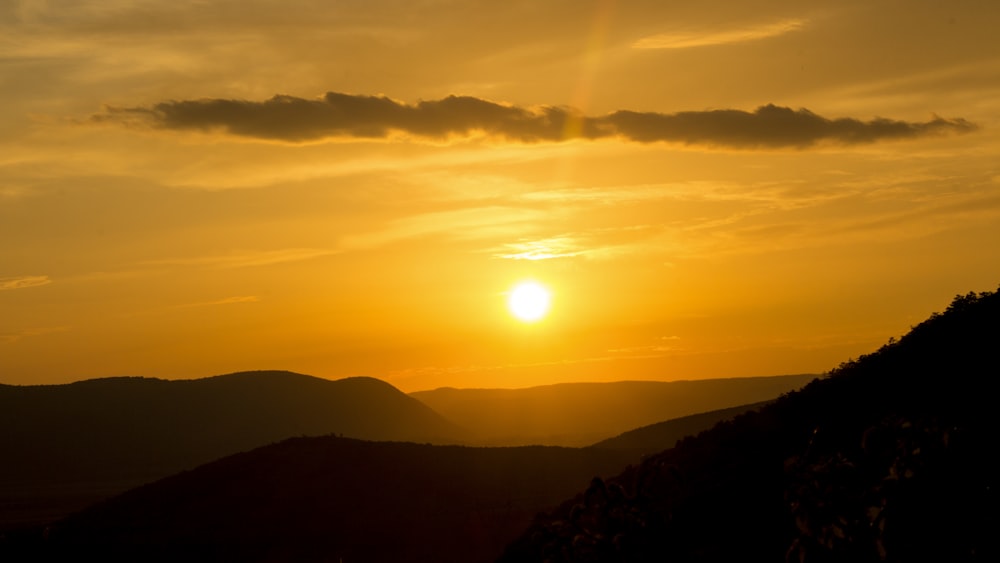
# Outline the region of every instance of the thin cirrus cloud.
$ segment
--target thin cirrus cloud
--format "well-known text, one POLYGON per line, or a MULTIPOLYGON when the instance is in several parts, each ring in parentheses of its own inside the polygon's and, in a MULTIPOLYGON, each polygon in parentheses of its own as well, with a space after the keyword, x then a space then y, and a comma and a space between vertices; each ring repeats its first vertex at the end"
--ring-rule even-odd
POLYGON ((481 135, 528 143, 558 142, 576 138, 589 139, 617 138, 640 143, 662 142, 744 149, 767 148, 804 148, 824 143, 847 145, 913 138, 944 133, 965 133, 976 129, 976 125, 962 118, 949 119, 936 116, 922 123, 880 118, 866 121, 854 118, 827 118, 805 109, 794 109, 768 104, 751 111, 725 109, 663 113, 622 110, 601 116, 587 116, 566 107, 525 108, 467 96, 450 96, 443 99, 407 104, 382 96, 355 95, 331 92, 316 100, 280 95, 264 101, 217 99, 166 101, 149 107, 107 108, 90 120, 134 125, 138 123, 169 130, 221 131, 231 135, 282 142, 306 142, 332 138, 386 138, 399 133, 428 140, 481 135))
POLYGON ((14 343, 26 338, 49 335, 50 334, 65 332, 72 330, 67 326, 59 326, 57 327, 31 328, 11 333, 0 333, 0 342, 5 343, 14 343))
POLYGON ((558 236, 540 240, 532 240, 506 244, 497 252, 493 256, 497 258, 533 261, 575 257, 587 252, 579 246, 578 242, 569 236, 558 236))
POLYGON ((776 22, 750 27, 743 27, 712 31, 702 30, 659 34, 642 38, 632 44, 632 48, 643 49, 680 49, 738 43, 769 38, 787 34, 805 27, 807 21, 803 19, 786 19, 776 22))
POLYGON ((52 280, 47 276, 43 275, 41 276, 24 276, 0 278, 0 290, 13 290, 40 286, 52 283, 52 280))
POLYGON ((179 308, 186 308, 207 307, 247 303, 255 303, 260 301, 259 296, 234 296, 221 299, 209 301, 181 304, 176 307, 179 308))
POLYGON ((184 258, 149 260, 141 263, 146 265, 161 266, 196 266, 213 267, 225 269, 264 266, 288 262, 307 260, 336 254, 339 252, 334 250, 311 248, 289 248, 277 250, 237 253, 221 256, 209 256, 184 258))

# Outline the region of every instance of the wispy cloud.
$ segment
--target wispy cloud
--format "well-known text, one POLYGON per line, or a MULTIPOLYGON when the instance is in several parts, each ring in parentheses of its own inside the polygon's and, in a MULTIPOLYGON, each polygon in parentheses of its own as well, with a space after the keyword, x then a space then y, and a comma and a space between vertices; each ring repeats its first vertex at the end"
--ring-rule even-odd
POLYGON ((0 185, 0 202, 5 201, 3 200, 11 201, 18 199, 24 196, 27 190, 17 186, 8 186, 0 185))
POLYGON ((287 262, 306 260, 336 254, 340 251, 325 249, 303 248, 291 248, 268 251, 244 252, 218 256, 208 256, 165 259, 146 261, 142 264, 158 266, 200 266, 222 268, 239 268, 270 265, 287 262))
POLYGON ((543 212, 537 210, 493 205, 487 206, 429 212, 405 217, 387 224, 383 229, 345 237, 342 242, 345 248, 352 250, 372 248, 407 239, 422 237, 444 236, 454 240, 469 241, 519 236, 527 230, 544 216, 543 212))
POLYGON ((626 228, 598 228, 543 238, 532 239, 526 238, 499 246, 490 250, 493 257, 505 259, 535 261, 566 258, 576 258, 599 259, 619 256, 633 251, 649 233, 655 229, 647 225, 632 225, 626 228))
POLYGON ((577 138, 588 139, 616 138, 643 143, 663 142, 736 148, 803 148, 826 142, 849 145, 946 133, 966 133, 977 127, 963 118, 949 119, 935 116, 927 122, 911 122, 887 119, 826 118, 807 110, 765 104, 753 111, 726 109, 664 113, 623 110, 601 116, 586 116, 571 108, 550 106, 526 108, 465 96, 452 96, 439 100, 407 104, 382 96, 354 95, 330 92, 318 100, 282 95, 261 102, 227 99, 205 99, 161 102, 150 107, 110 107, 91 117, 91 121, 130 124, 138 122, 152 127, 173 130, 220 131, 231 135, 285 142, 305 142, 339 137, 380 139, 400 134, 434 140, 481 135, 527 143, 564 141, 577 138))
POLYGON ((179 308, 185 308, 206 307, 259 302, 260 298, 257 296, 235 296, 211 301, 190 303, 176 306, 179 308))
POLYGON ((0 278, 0 290, 11 290, 20 289, 45 285, 52 283, 52 280, 47 276, 44 275, 40 276, 25 276, 0 278))
POLYGON ((782 35, 804 28, 808 21, 804 19, 785 19, 780 21, 756 25, 713 30, 707 29, 693 30, 658 34, 640 39, 633 43, 633 47, 639 49, 679 49, 738 43, 763 39, 782 35))
POLYGON ((625 358, 642 358, 661 357, 666 354, 672 354, 684 351, 682 347, 677 344, 681 339, 679 336, 674 335, 672 336, 663 336, 655 338, 655 343, 653 344, 610 349, 606 350, 607 354, 620 355, 625 358))
POLYGON ((44 335, 69 331, 71 327, 65 326, 60 326, 58 327, 48 327, 24 329, 16 332, 0 334, 0 342, 7 343, 11 343, 19 341, 27 337, 43 336, 44 335))
POLYGON ((495 253, 493 257, 508 259, 535 261, 578 256, 585 253, 576 240, 568 236, 560 236, 539 240, 531 240, 505 244, 495 253))

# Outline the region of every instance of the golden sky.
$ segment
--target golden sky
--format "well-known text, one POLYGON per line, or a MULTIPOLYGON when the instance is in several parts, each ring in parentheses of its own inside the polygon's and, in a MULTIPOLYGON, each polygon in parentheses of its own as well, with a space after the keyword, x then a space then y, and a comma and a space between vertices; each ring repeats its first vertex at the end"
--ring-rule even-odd
POLYGON ((249 369, 285 369, 331 378, 369 374, 409 391, 438 387, 519 387, 563 381, 695 378, 821 372, 877 347, 946 305, 954 294, 995 289, 1000 279, 1000 4, 992 0, 490 1, 486 0, 10 0, 0 3, 0 383, 55 383, 121 374, 186 379, 249 369), (552 290, 550 314, 535 323, 520 322, 505 309, 512 285, 531 278, 552 290))

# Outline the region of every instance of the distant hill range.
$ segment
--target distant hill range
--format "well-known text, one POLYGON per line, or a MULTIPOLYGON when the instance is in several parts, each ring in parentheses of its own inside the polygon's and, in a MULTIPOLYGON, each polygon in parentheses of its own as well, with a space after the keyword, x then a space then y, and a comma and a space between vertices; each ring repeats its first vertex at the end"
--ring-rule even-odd
POLYGON ((708 408, 773 397, 804 382, 809 376, 666 383, 644 382, 562 385, 520 390, 440 390, 406 395, 389 384, 373 378, 357 377, 334 381, 285 371, 255 371, 191 380, 169 380, 135 377, 102 378, 61 385, 0 386, 0 450, 7 461, 0 465, 0 529, 51 520, 127 489, 228 455, 296 436, 338 435, 357 439, 479 445, 584 445, 641 425, 708 408), (448 411, 447 418, 435 411, 437 407, 448 411))
POLYGON ((449 442, 463 440, 463 432, 422 403, 380 380, 360 377, 333 381, 289 372, 261 371, 237 373, 201 379, 172 381, 144 378, 106 378, 61 385, 18 386, 0 385, 0 523, 48 520, 111 494, 231 454, 295 436, 335 434, 361 439, 449 442))
POLYGON ((629 381, 602 383, 567 383, 519 389, 465 389, 445 388, 409 394, 448 419, 471 432, 473 443, 483 445, 547 445, 584 446, 636 428, 685 416, 773 399, 784 393, 801 388, 817 375, 786 375, 782 376, 673 381, 629 381))

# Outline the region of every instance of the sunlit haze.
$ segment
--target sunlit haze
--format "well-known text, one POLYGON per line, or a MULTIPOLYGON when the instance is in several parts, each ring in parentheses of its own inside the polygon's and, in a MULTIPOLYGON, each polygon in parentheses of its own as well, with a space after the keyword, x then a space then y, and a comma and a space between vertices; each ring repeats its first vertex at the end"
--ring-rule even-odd
POLYGON ((259 369, 283 369, 334 379, 366 374, 410 391, 442 387, 522 387, 568 381, 666 380, 824 372, 901 334, 961 293, 996 289, 1000 274, 1000 3, 896 0, 662 2, 658 0, 515 2, 484 1, 171 0, 78 2, 10 0, 0 8, 0 384, 36 384, 125 375, 180 379, 259 369), (549 293, 514 287, 536 279, 549 293))

